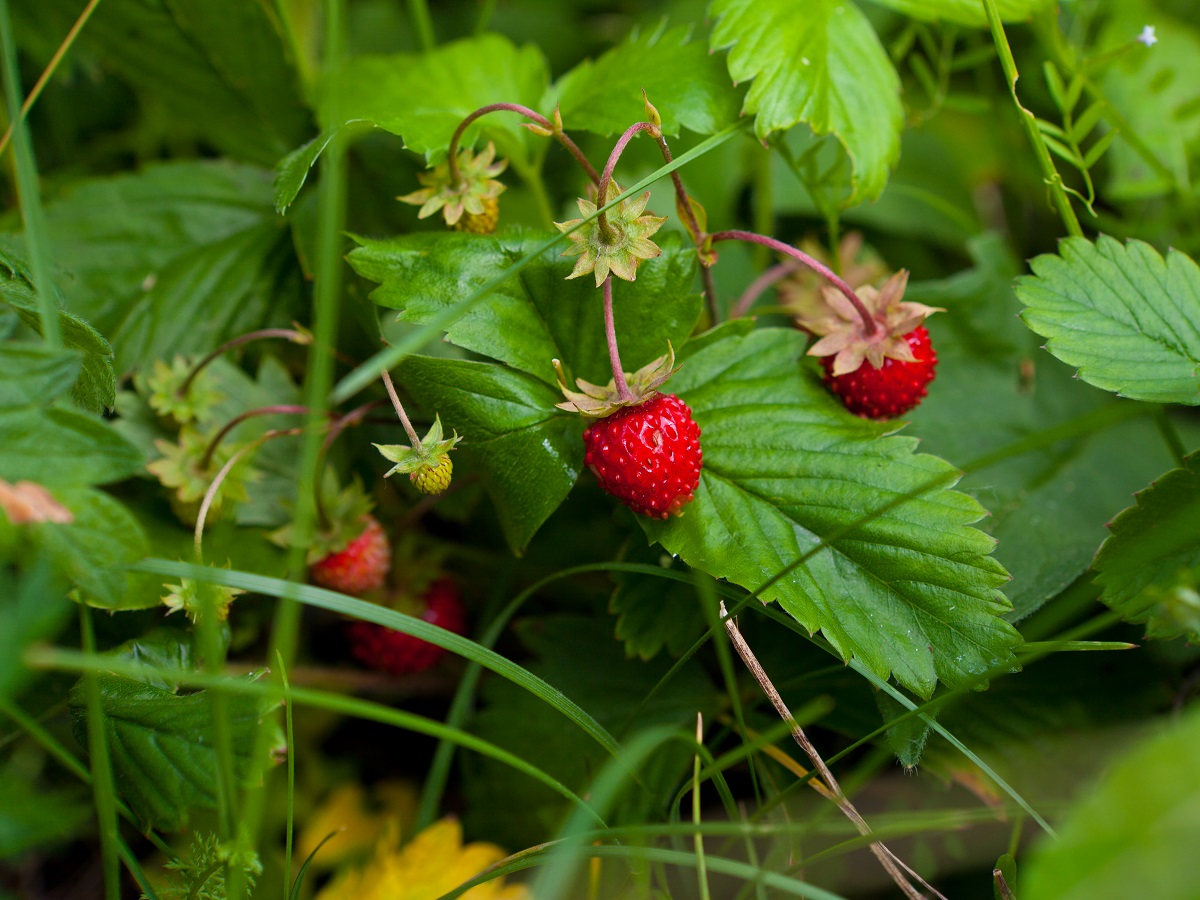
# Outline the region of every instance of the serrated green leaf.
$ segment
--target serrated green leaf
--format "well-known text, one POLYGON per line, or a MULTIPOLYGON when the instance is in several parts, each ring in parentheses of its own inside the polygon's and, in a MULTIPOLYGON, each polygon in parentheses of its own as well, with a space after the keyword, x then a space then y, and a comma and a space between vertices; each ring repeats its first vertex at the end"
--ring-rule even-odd
MULTIPOLYGON (((519 48, 502 35, 489 34, 445 44, 424 54, 362 55, 349 60, 335 78, 340 113, 346 118, 369 120, 385 130, 403 137, 405 146, 435 163, 443 160, 454 130, 467 115, 486 105, 502 102, 522 104, 544 114, 548 111, 538 108, 549 81, 547 64, 539 49, 531 45, 519 48)), ((503 112, 487 115, 470 126, 461 139, 461 146, 470 147, 481 137, 495 142, 500 156, 514 159, 514 164, 528 165, 532 136, 520 124, 527 120, 517 114, 503 112)))
POLYGON ((1037 846, 1022 869, 1021 900, 1084 900, 1152 895, 1158 900, 1191 900, 1200 881, 1200 856, 1193 851, 1200 843, 1200 768, 1195 763, 1196 746, 1200 745, 1200 712, 1194 706, 1190 712, 1122 755, 1098 783, 1083 794, 1068 813, 1057 838, 1037 846))
MULTIPOLYGON (((269 166, 311 130, 311 120, 268 5, 240 0, 127 0, 99 5, 80 35, 80 48, 122 79, 168 123, 173 140, 202 142, 234 157, 269 166)), ((18 33, 25 29, 51 36, 55 47, 79 16, 80 8, 71 0, 37 0, 20 4, 15 11, 18 33)))
POLYGON ((594 61, 586 60, 562 76, 553 88, 567 130, 581 129, 606 136, 623 131, 634 122, 645 120, 642 89, 661 115, 663 133, 674 135, 683 127, 700 134, 711 134, 737 119, 739 104, 737 93, 732 89, 721 61, 709 53, 703 41, 692 39, 692 29, 686 27, 666 28, 665 22, 657 29, 635 34, 594 61))
MULTIPOLYGON (((982 4, 973 0, 873 0, 878 4, 889 7, 916 19, 924 21, 942 20, 967 26, 986 27, 987 21, 982 4)), ((996 0, 997 11, 1003 21, 1015 22, 1028 20, 1033 13, 1048 6, 1051 0, 996 0)))
MULTIPOLYGON (((65 310, 58 312, 59 330, 64 346, 78 353, 82 363, 72 394, 77 405, 91 412, 99 413, 112 408, 115 398, 115 375, 113 370, 112 349, 102 335, 81 318, 65 310)), ((41 317, 37 297, 25 265, 9 252, 0 252, 0 298, 12 307, 20 321, 37 334, 42 334, 41 317)))
POLYGON ((47 399, 61 395, 75 383, 81 368, 81 361, 78 355, 69 351, 53 349, 42 343, 10 342, 0 343, 0 407, 23 407, 39 405, 47 399))
MULTIPOLYGON (((559 358, 574 376, 603 384, 612 378, 604 335, 602 296, 587 279, 567 281, 573 265, 556 248, 525 268, 520 277, 508 280, 446 330, 449 342, 496 359, 556 385, 551 359, 559 358)), ((461 234, 420 233, 382 241, 359 239, 361 246, 349 254, 350 265, 360 274, 382 284, 370 295, 378 305, 400 309, 400 321, 422 323, 478 288, 541 244, 547 236, 539 232, 519 232, 490 237, 461 234)), ((691 293, 696 258, 693 246, 684 246, 676 235, 663 240, 662 255, 639 266, 637 281, 614 286, 614 316, 624 366, 630 372, 665 353, 668 341, 681 346, 700 315, 700 296, 691 293)))
MULTIPOLYGON (((1199 451, 1186 458, 1181 468, 1171 470, 1138 494, 1136 504, 1117 515, 1109 525, 1111 533, 1097 553, 1093 567, 1098 573, 1096 580, 1103 588, 1101 600, 1131 622, 1144 622, 1151 618, 1162 620, 1161 603, 1170 602, 1166 594, 1180 586, 1181 576, 1200 572, 1200 455, 1199 451)), ((1189 631, 1190 640, 1200 640, 1200 628, 1179 622, 1165 622, 1166 628, 1157 629, 1156 637, 1174 637, 1189 631)))
POLYGON ((76 181, 61 196, 51 199, 46 208, 49 238, 66 276, 59 281, 72 311, 84 317, 105 335, 111 335, 174 261, 202 247, 251 230, 273 220, 270 173, 260 168, 221 161, 179 161, 152 165, 135 173, 76 181))
POLYGON ((1079 369, 1079 376, 1091 384, 1132 399, 1200 405, 1200 267, 1182 252, 1171 250, 1165 260, 1150 245, 1135 240, 1123 245, 1103 234, 1095 244, 1077 236, 1062 241, 1059 254, 1038 256, 1030 264, 1035 275, 1018 278, 1016 294, 1026 308, 1021 317, 1032 330, 1047 338, 1046 348, 1060 360, 1079 369))
POLYGON ((229 338, 261 326, 280 300, 295 295, 295 285, 287 282, 294 276, 289 239, 276 223, 268 222, 181 254, 164 269, 124 321, 114 339, 118 371, 122 372, 174 354, 205 353, 229 338))
POLYGON ((278 162, 274 169, 273 190, 274 209, 282 215, 293 202, 307 179, 309 171, 315 164, 319 157, 338 134, 348 130, 369 130, 374 124, 366 120, 350 120, 339 126, 327 129, 316 137, 289 153, 278 162))
POLYGON ((41 543, 60 570, 68 576, 80 591, 80 599, 87 605, 110 610, 154 607, 160 605, 159 594, 130 594, 127 590, 128 575, 123 568, 148 556, 148 543, 139 523, 123 505, 109 495, 91 488, 68 488, 56 491, 56 499, 71 511, 75 521, 68 524, 43 523, 37 526, 41 543))
MULTIPOLYGON (((216 754, 212 744, 212 706, 206 690, 181 695, 156 684, 145 683, 110 674, 95 676, 100 688, 104 731, 109 746, 117 791, 145 826, 172 831, 186 826, 194 810, 215 808, 216 754)), ((235 777, 243 781, 256 771, 253 755, 257 730, 266 709, 259 698, 234 695, 227 697, 227 724, 233 749, 235 777)), ((86 747, 86 714, 82 681, 71 690, 72 727, 80 741, 86 747)), ((137 657, 139 641, 131 641, 113 653, 120 657, 137 657)), ((178 633, 172 640, 182 642, 188 638, 178 633)), ((153 655, 161 655, 162 647, 153 650, 153 655)))
POLYGON ((1020 636, 1000 617, 1011 608, 998 589, 1009 579, 1003 567, 990 556, 994 541, 970 526, 987 512, 967 495, 950 490, 959 473, 939 458, 914 453, 914 439, 885 436, 892 426, 864 421, 844 412, 811 371, 798 367, 805 339, 794 331, 763 329, 744 338, 724 340, 685 358, 670 386, 692 409, 701 432, 704 466, 695 501, 669 522, 640 520, 648 535, 692 566, 755 591, 784 570, 788 573, 761 594, 763 601, 774 600, 809 630, 820 630, 844 658, 856 657, 882 677, 892 674, 902 685, 927 698, 939 680, 950 686, 969 684, 994 666, 1009 664, 1020 636), (873 513, 878 515, 795 568, 789 568, 821 540, 873 513))
POLYGON ((0 432, 5 438, 0 444, 0 477, 11 482, 28 479, 51 488, 108 483, 139 473, 143 464, 142 454, 109 426, 91 416, 64 409, 40 409, 27 407, 0 409, 0 432))
POLYGON ((515 553, 522 553, 535 532, 566 497, 583 469, 582 420, 554 409, 562 394, 548 385, 528 375, 493 364, 414 356, 405 359, 398 370, 399 380, 431 415, 435 412, 464 439, 456 453, 468 469, 478 471, 495 507, 507 540, 515 553))
POLYGON ((709 44, 714 51, 730 48, 727 62, 730 75, 736 83, 752 80, 742 110, 756 115, 755 132, 761 138, 804 122, 818 135, 834 134, 852 160, 854 188, 849 203, 878 198, 898 157, 903 118, 899 77, 867 18, 848 0, 811 0, 800 15, 791 0, 713 0, 709 13, 716 18, 709 44))
POLYGON ((1010 620, 1023 619, 1078 578, 1088 567, 1104 535, 1103 523, 1128 504, 1130 495, 1170 464, 1170 456, 1150 418, 1129 418, 1138 411, 1072 377, 1070 371, 1050 360, 1038 361, 1037 338, 1021 324, 1011 283, 1020 270, 1010 250, 998 235, 985 235, 969 244, 976 267, 940 281, 911 283, 907 298, 948 310, 927 321, 939 357, 938 376, 927 399, 911 414, 913 431, 925 449, 963 466, 1079 419, 1087 423, 1045 446, 1017 454, 966 476, 959 487, 975 496, 993 514, 979 526, 999 540, 995 555, 1014 577, 1004 591, 1015 607, 1010 620))

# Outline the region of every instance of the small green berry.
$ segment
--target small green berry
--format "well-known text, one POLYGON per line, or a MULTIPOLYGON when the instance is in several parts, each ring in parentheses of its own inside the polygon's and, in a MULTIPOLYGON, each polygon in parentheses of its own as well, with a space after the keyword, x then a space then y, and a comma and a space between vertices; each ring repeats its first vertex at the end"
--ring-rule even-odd
POLYGON ((410 474, 411 483, 421 492, 430 495, 435 495, 444 492, 450 484, 452 476, 453 465, 448 455, 442 455, 440 458, 427 465, 423 466, 410 474))

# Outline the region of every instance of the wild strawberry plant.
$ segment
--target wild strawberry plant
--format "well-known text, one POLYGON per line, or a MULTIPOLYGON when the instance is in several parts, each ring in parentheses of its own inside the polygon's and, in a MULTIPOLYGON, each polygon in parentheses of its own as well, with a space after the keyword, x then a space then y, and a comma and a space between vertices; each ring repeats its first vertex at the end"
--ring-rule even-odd
POLYGON ((0 1, 11 158, 0 258, 0 893, 166 897, 712 896, 1193 897, 1197 881, 1196 641, 1200 634, 1200 234, 1195 230, 1200 10, 1193 0, 1055 3, 1050 0, 716 0, 645 7, 390 4, 353 0, 0 1))

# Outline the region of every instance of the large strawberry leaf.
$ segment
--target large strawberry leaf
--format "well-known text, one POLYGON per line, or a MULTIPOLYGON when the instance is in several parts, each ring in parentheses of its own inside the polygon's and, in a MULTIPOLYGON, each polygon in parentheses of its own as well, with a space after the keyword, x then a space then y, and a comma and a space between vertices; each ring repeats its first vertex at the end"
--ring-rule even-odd
MULTIPOLYGON (((195 809, 212 809, 216 804, 217 759, 212 737, 212 704, 206 691, 178 693, 176 687, 143 682, 112 674, 96 675, 101 695, 102 725, 111 754, 114 778, 119 793, 145 826, 172 831, 186 826, 195 809)), ((244 781, 256 771, 253 756, 257 731, 268 708, 260 698, 235 695, 227 698, 227 725, 232 746, 235 777, 244 781)), ((112 655, 168 667, 189 658, 184 634, 164 629, 119 647, 112 655)), ((74 730, 81 744, 86 745, 86 706, 82 681, 72 690, 70 698, 74 730)))
POLYGON ((713 50, 729 49, 728 72, 736 83, 753 80, 745 97, 744 112, 755 114, 755 132, 760 138, 803 122, 817 135, 833 134, 842 145, 852 162, 854 187, 849 203, 878 197, 885 186, 889 170, 898 159, 903 118, 899 77, 868 20, 855 5, 847 0, 811 0, 800 11, 791 0, 714 0, 709 9, 716 20, 709 43, 713 50))
MULTIPOLYGON (((435 162, 444 158, 451 137, 461 120, 480 107, 501 102, 522 104, 544 114, 539 106, 549 81, 548 66, 539 49, 531 45, 518 48, 502 35, 488 34, 480 37, 455 41, 423 54, 363 55, 352 58, 336 76, 339 114, 342 118, 368 120, 404 139, 405 146, 435 162)), ((520 125, 526 118, 504 112, 487 115, 469 127, 462 137, 461 146, 470 146, 480 137, 495 141, 501 157, 513 158, 515 166, 530 162, 532 135, 520 125)))
POLYGON ((1110 524, 1111 535, 1101 547, 1093 564, 1103 589, 1101 600, 1135 623, 1152 620, 1149 636, 1172 637, 1187 633, 1191 640, 1200 640, 1200 604, 1195 595, 1200 576, 1200 451, 1184 459, 1182 468, 1173 469, 1137 495, 1137 504, 1121 512, 1110 524))
POLYGON ((431 416, 437 412, 447 430, 452 429, 464 438, 454 455, 463 461, 465 472, 477 471, 494 502, 503 530, 514 552, 522 552, 535 532, 567 496, 582 470, 583 450, 579 417, 561 414, 555 407, 562 394, 545 383, 526 374, 495 364, 415 356, 405 359, 397 372, 401 381, 431 416))
MULTIPOLYGON (((72 390, 72 397, 79 407, 95 413, 100 413, 113 407, 115 399, 115 379, 112 348, 100 333, 77 315, 60 309, 58 313, 59 330, 64 346, 77 352, 82 363, 77 380, 72 390)), ((22 323, 40 336, 42 329, 38 300, 26 265, 14 255, 0 251, 0 300, 11 306, 22 323)))
POLYGON ((881 676, 894 675, 900 684, 928 697, 939 680, 952 687, 971 683, 991 668, 1010 663, 1019 635, 1000 616, 1011 608, 998 589, 1009 576, 990 555, 994 540, 969 526, 987 513, 973 498, 950 489, 959 473, 940 458, 914 453, 915 439, 887 436, 891 426, 859 420, 839 407, 811 371, 799 366, 804 340, 793 330, 763 329, 746 336, 713 341, 689 355, 669 386, 690 405, 701 428, 704 468, 696 498, 681 517, 665 522, 641 520, 648 535, 690 565, 754 591, 779 576, 760 596, 775 601, 807 628, 821 631, 846 659, 856 657, 881 676), (797 560, 811 550, 815 554, 800 565, 797 560), (825 537, 834 543, 817 549, 825 537))
POLYGON ((659 112, 664 133, 677 134, 682 126, 700 134, 711 134, 738 118, 738 101, 719 58, 709 54, 703 41, 691 41, 691 28, 680 27, 667 30, 664 22, 658 29, 634 35, 593 61, 586 60, 564 75, 554 86, 565 127, 609 135, 624 131, 631 123, 645 119, 642 89, 659 112))
MULTIPOLYGON (((71 522, 45 521, 24 525, 37 548, 44 549, 59 573, 69 577, 86 603, 107 608, 124 608, 127 579, 123 567, 145 556, 146 544, 142 530, 123 505, 91 486, 122 479, 141 471, 143 455, 107 423, 87 414, 51 405, 74 385, 80 368, 78 355, 10 341, 0 345, 0 435, 0 479, 12 484, 28 480, 48 490, 56 503, 70 512, 71 522)), ((6 516, 0 513, 0 527, 11 527, 6 516)))
MULTIPOLYGON (((974 0, 873 0, 878 4, 892 8, 914 18, 927 21, 942 20, 970 26, 982 27, 988 25, 983 4, 974 0)), ((1001 19, 1005 21, 1026 21, 1033 13, 1050 5, 1050 0, 996 0, 995 6, 1001 19)))
MULTIPOLYGON (((574 263, 554 248, 525 268, 519 278, 508 279, 447 329, 447 339, 460 347, 495 358, 552 384, 556 382, 551 360, 558 357, 575 376, 605 384, 612 376, 604 336, 602 297, 589 278, 566 281, 574 263)), ((542 244, 547 236, 537 232, 513 232, 492 237, 421 233, 380 241, 364 239, 348 258, 354 270, 381 284, 370 296, 378 305, 400 309, 399 320, 421 324, 463 298, 542 244)), ((624 367, 630 372, 666 353, 668 340, 679 346, 686 340, 700 313, 700 296, 691 293, 695 258, 694 248, 682 246, 676 235, 662 241, 663 255, 640 265, 636 282, 614 285, 614 314, 624 367)))
POLYGON ((1149 401, 1200 405, 1200 267, 1184 253, 1169 250, 1165 260, 1150 245, 1135 240, 1124 244, 1102 235, 1095 244, 1077 236, 1063 241, 1058 255, 1041 255, 1030 263, 1034 275, 1018 279, 1017 296, 1027 307, 1021 317, 1032 330, 1047 338, 1046 349, 1065 363, 1078 368, 1081 379, 1122 396, 1149 401))
POLYGON ((1019 269, 1003 239, 989 234, 969 243, 976 267, 943 280, 911 283, 907 297, 948 311, 927 321, 939 358, 938 375, 926 400, 910 414, 912 431, 926 450, 963 466, 991 458, 991 463, 965 477, 959 487, 976 497, 993 515, 979 525, 999 541, 995 554, 1014 577, 1005 592, 1015 608, 1009 620, 1026 617, 1085 572, 1105 534, 1102 524, 1127 505, 1132 494, 1171 464, 1170 454, 1145 407, 1117 399, 1074 378, 1067 368, 1048 360, 1036 366, 1038 340, 1016 317, 1020 309, 1011 284, 1019 269), (1040 435, 1059 435, 1041 444, 1040 435))
MULTIPOLYGON (((126 0, 122 2, 100 4, 81 33, 80 48, 103 65, 88 68, 102 68, 124 79, 169 126, 172 141, 198 140, 234 157, 268 165, 303 138, 311 119, 278 27, 278 18, 269 5, 238 0, 126 0)), ((15 29, 49 57, 78 18, 81 8, 72 0, 24 0, 14 6, 15 29)))

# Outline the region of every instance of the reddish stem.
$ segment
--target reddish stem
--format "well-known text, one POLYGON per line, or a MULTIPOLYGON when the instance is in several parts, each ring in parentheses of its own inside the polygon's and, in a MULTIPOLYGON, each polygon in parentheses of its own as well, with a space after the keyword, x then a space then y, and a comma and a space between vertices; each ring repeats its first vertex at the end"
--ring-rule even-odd
POLYGON ((627 383, 619 355, 613 311, 613 298, 612 275, 605 279, 603 286, 604 312, 606 337, 614 380, 618 392, 618 396, 622 401, 633 400, 634 396, 627 383))
POLYGON ((179 397, 186 396, 191 384, 202 369, 229 350, 250 342, 261 339, 274 338, 285 338, 295 343, 302 344, 309 344, 313 342, 311 336, 294 329, 272 328, 250 332, 231 339, 214 350, 197 363, 176 392, 179 397))
MULTIPOLYGON (((658 127, 648 122, 638 122, 628 128, 617 141, 608 159, 598 185, 596 206, 600 208, 606 204, 608 190, 612 180, 612 175, 616 164, 628 143, 639 133, 643 131, 656 131, 658 127)), ((608 223, 606 212, 600 212, 598 219, 598 228, 605 242, 611 242, 614 236, 608 223)))
POLYGON ((734 319, 746 315, 760 295, 773 285, 797 270, 798 266, 794 263, 789 262, 776 265, 768 269, 750 284, 739 299, 730 313, 730 317, 734 319))
POLYGON ((228 434, 241 423, 251 418, 265 415, 282 414, 308 414, 308 407, 299 405, 277 405, 253 409, 242 413, 230 420, 216 435, 210 442, 201 460, 201 471, 206 471, 217 448, 228 434))
MULTIPOLYGON (((715 286, 710 266, 705 264, 701 255, 706 236, 697 219, 679 173, 676 169, 671 175, 677 198, 677 205, 683 212, 696 245, 698 256, 701 256, 701 273, 704 284, 705 299, 711 321, 715 325, 719 319, 716 299, 715 286)), ((673 162, 673 157, 668 145, 660 129, 656 129, 653 133, 665 162, 669 164, 673 162)))
POLYGON ((535 111, 522 105, 513 103, 495 103, 476 110, 463 119, 452 136, 448 150, 448 161, 451 183, 457 185, 461 179, 458 167, 458 147, 463 133, 474 121, 486 114, 497 111, 510 111, 525 116, 551 132, 563 147, 572 155, 585 171, 594 184, 600 179, 594 168, 570 137, 549 120, 535 111))
POLYGON ((775 239, 751 232, 736 230, 728 230, 711 235, 711 241, 715 243, 725 240, 741 240, 762 245, 791 257, 827 280, 848 299, 864 323, 864 335, 869 336, 874 335, 880 327, 850 286, 826 266, 797 248, 775 239))

